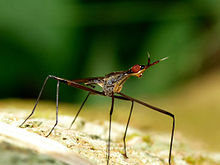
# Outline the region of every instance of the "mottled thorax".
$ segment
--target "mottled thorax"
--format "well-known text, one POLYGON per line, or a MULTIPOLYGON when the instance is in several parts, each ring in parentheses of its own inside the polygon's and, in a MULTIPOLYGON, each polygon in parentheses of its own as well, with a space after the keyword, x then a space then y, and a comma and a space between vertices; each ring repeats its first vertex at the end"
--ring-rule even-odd
POLYGON ((102 87, 105 94, 105 95, 110 96, 114 93, 116 93, 120 92, 124 83, 129 77, 127 73, 128 72, 114 72, 109 74, 104 78, 104 82, 102 87))

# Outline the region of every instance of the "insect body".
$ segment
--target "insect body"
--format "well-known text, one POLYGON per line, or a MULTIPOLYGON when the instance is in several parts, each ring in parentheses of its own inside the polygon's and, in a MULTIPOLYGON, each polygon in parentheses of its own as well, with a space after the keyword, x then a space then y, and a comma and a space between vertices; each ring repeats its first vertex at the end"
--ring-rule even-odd
POLYGON ((122 87, 122 86, 127 79, 128 78, 128 74, 125 72, 114 72, 109 74, 104 77, 98 78, 100 79, 91 80, 84 84, 88 85, 95 84, 96 84, 102 87, 103 89, 104 94, 107 96, 112 96, 112 93, 119 93, 121 91, 122 87))
POLYGON ((132 113, 133 109, 134 102, 142 105, 160 113, 167 115, 172 118, 173 123, 172 127, 170 143, 169 154, 169 165, 171 165, 171 157, 173 140, 174 134, 175 122, 175 118, 173 114, 169 112, 151 105, 139 100, 126 95, 121 92, 123 85, 129 77, 133 76, 142 77, 143 72, 150 67, 168 58, 166 58, 150 63, 150 56, 148 53, 148 63, 145 65, 140 65, 136 64, 127 71, 113 72, 103 77, 99 77, 89 78, 74 80, 69 80, 54 76, 50 75, 46 78, 40 92, 34 107, 32 111, 28 117, 24 121, 20 126, 22 126, 33 114, 39 101, 41 95, 46 83, 49 78, 57 80, 57 84, 56 105, 56 121, 53 127, 46 137, 48 137, 52 132, 56 126, 58 122, 58 108, 59 88, 60 82, 76 88, 78 88, 88 92, 88 94, 83 102, 70 126, 71 127, 77 118, 79 114, 85 103, 90 95, 96 95, 107 96, 112 98, 112 102, 110 111, 109 128, 109 133, 107 151, 107 165, 109 164, 110 158, 110 148, 111 130, 111 126, 112 116, 114 108, 114 99, 119 99, 129 101, 131 102, 131 107, 123 139, 124 145, 124 155, 127 159, 126 146, 126 136, 128 127, 132 113), (99 91, 94 89, 97 84, 102 87, 103 91, 99 91))
POLYGON ((151 64, 149 63, 150 61, 148 60, 148 64, 146 65, 139 65, 137 64, 135 65, 127 71, 113 72, 109 74, 108 73, 105 77, 101 77, 93 78, 90 79, 84 84, 88 85, 92 85, 97 84, 102 87, 105 95, 107 96, 111 96, 113 92, 114 93, 119 93, 121 90, 123 85, 128 78, 132 76, 142 77, 142 74, 147 68, 164 60, 168 58, 164 58, 151 64))

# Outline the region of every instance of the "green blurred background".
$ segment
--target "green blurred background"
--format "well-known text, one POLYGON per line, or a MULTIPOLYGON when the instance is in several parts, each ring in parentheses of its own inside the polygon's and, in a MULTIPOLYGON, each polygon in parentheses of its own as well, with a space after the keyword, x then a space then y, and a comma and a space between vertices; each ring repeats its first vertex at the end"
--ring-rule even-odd
MULTIPOLYGON (((219 127, 220 107, 219 103, 220 97, 220 0, 137 0, 133 1, 117 0, 102 1, 98 0, 60 0, 21 0, 17 1, 7 0, 0 0, 0 91, 1 105, 8 105, 19 104, 19 101, 8 101, 14 98, 20 98, 22 103, 27 104, 24 100, 36 98, 46 76, 50 74, 69 79, 75 79, 98 76, 102 76, 113 71, 127 70, 135 64, 146 64, 148 51, 151 55, 153 61, 167 56, 170 58, 146 71, 141 79, 132 78, 124 85, 123 92, 129 95, 151 103, 169 110, 177 116, 177 132, 185 137, 190 137, 196 141, 202 141, 209 150, 220 150, 220 134, 219 127)), ((137 105, 131 125, 144 129, 155 130, 167 132, 170 130, 170 120, 161 115, 154 112, 144 112, 141 106, 137 105)), ((108 120, 109 99, 95 96, 88 101, 89 108, 83 115, 90 119, 94 119, 98 116, 108 120), (93 110, 98 114, 92 117, 93 110)), ((60 100, 64 103, 80 103, 85 96, 85 92, 62 85, 60 91, 60 100)), ((125 124, 128 113, 129 104, 120 102, 115 111, 115 119, 125 124)), ((56 81, 50 80, 41 99, 55 101, 56 81)), ((32 99, 30 107, 34 105, 32 99)))

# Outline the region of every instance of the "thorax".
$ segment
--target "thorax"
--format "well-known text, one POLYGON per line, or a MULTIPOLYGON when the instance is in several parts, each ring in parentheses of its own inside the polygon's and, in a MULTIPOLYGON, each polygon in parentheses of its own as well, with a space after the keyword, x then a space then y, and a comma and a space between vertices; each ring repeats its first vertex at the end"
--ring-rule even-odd
POLYGON ((107 77, 104 77, 103 82, 103 83, 99 85, 102 87, 105 94, 105 95, 110 96, 113 94, 111 93, 116 93, 120 92, 124 83, 128 78, 128 76, 126 72, 115 72, 111 73, 105 76, 107 77))

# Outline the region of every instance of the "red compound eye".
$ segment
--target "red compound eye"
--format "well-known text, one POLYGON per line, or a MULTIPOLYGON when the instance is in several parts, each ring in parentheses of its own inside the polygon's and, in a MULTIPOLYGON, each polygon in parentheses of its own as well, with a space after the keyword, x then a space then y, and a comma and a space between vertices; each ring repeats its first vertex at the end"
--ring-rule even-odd
POLYGON ((141 66, 137 64, 135 65, 131 68, 132 72, 137 73, 139 71, 140 71, 141 66))

